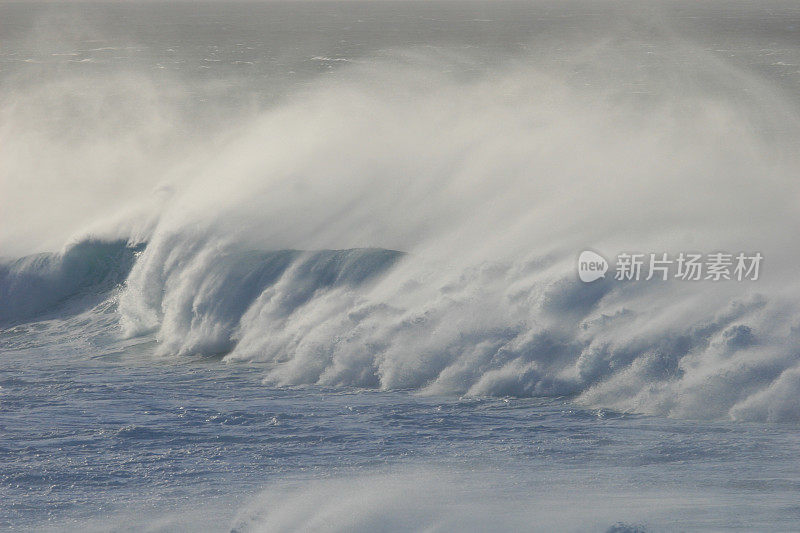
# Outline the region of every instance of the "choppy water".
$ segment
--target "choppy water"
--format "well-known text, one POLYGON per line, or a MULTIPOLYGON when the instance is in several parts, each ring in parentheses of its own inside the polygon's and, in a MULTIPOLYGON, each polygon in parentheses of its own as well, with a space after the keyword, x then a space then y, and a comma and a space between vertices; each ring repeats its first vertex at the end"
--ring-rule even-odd
MULTIPOLYGON (((796 499, 800 477, 796 459, 799 447, 796 428, 727 422, 697 423, 578 408, 565 399, 421 397, 412 392, 270 387, 261 383, 265 370, 261 365, 223 364, 217 359, 153 360, 151 343, 105 347, 61 338, 55 346, 4 351, 2 383, 3 527, 26 530, 260 530, 413 528, 606 531, 621 522, 629 531, 718 530, 793 530, 800 517, 796 499)), ((54 327, 46 322, 35 329, 54 327)))
POLYGON ((797 226, 800 66, 800 11, 794 2, 572 2, 68 3, 62 4, 0 3, 0 351, 0 527, 15 530, 367 531, 396 530, 672 531, 697 530, 789 531, 798 529, 800 385, 797 226), (763 252, 763 275, 752 283, 577 281, 574 259, 584 248, 604 252, 763 252))

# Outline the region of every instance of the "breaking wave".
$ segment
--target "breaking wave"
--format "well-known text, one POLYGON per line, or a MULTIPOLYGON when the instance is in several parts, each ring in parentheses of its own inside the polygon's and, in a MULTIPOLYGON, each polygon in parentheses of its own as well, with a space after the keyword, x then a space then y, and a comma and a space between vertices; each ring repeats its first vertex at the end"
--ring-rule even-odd
MULTIPOLYGON (((78 234, 113 243, 85 240, 58 255, 32 256, 0 267, 0 321, 29 319, 79 295, 104 293, 123 281, 117 310, 126 336, 154 335, 161 355, 225 354, 225 361, 269 361, 266 383, 411 389, 430 394, 566 396, 589 405, 679 417, 782 421, 800 421, 800 310, 795 266, 800 258, 792 231, 800 221, 797 151, 786 147, 798 138, 797 103, 754 74, 687 45, 675 46, 649 80, 626 78, 625 56, 600 47, 562 67, 511 63, 489 74, 449 75, 445 66, 465 67, 466 59, 412 54, 353 66, 258 115, 178 150, 159 150, 160 182, 153 177, 153 164, 142 165, 141 187, 157 191, 132 208, 128 199, 115 210, 113 195, 101 194, 89 221, 78 208, 71 225, 89 228, 78 234), (617 252, 760 251, 765 257, 763 278, 751 283, 616 282, 611 278, 583 285, 574 274, 577 254, 590 247, 612 258, 617 252), (145 249, 125 245, 127 241, 148 243, 145 249)), ((55 126, 43 143, 58 144, 57 153, 116 151, 107 125, 102 144, 85 137, 63 141, 55 126)), ((4 132, 24 131, 30 106, 15 107, 4 132)), ((95 183, 110 167, 105 163, 69 173, 95 183)), ((36 175, 31 162, 14 155, 6 148, 18 176, 36 175)), ((133 132, 126 137, 127 158, 139 145, 133 132)), ((137 183, 135 169, 128 168, 126 186, 137 183)))
POLYGON ((133 269, 119 304, 128 335, 155 332, 161 354, 226 353, 226 361, 257 360, 273 363, 265 381, 278 385, 318 384, 327 386, 413 389, 429 394, 572 397, 586 404, 681 417, 795 421, 797 389, 797 319, 789 299, 716 290, 708 284, 701 290, 651 282, 640 288, 610 279, 586 285, 577 280, 571 265, 544 256, 518 262, 490 262, 462 270, 434 269, 418 256, 382 250, 246 253, 196 247, 184 249, 168 246, 170 258, 149 249, 133 269))

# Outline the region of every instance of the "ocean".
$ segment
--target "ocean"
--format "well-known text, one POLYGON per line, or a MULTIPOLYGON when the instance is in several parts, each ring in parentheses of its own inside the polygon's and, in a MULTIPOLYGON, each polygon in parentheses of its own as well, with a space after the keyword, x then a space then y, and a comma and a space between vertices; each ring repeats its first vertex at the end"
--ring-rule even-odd
POLYGON ((127 2, 0 2, 0 529, 12 531, 590 531, 618 533, 673 531, 795 531, 800 529, 800 305, 796 232, 800 219, 800 5, 791 1, 466 0, 127 2), (704 261, 696 279, 684 269, 693 254, 704 261))

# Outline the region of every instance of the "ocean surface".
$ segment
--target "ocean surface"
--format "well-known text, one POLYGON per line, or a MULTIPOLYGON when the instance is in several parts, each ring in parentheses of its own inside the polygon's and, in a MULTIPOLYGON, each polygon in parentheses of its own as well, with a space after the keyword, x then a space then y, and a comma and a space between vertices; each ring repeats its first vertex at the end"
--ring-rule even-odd
POLYGON ((800 527, 800 285, 796 233, 800 219, 800 4, 789 2, 389 1, 377 2, 0 2, 0 529, 14 531, 585 531, 624 533, 671 531, 797 531, 800 527), (575 261, 583 249, 602 253, 759 252, 765 259, 757 281, 616 280, 578 281, 575 261))

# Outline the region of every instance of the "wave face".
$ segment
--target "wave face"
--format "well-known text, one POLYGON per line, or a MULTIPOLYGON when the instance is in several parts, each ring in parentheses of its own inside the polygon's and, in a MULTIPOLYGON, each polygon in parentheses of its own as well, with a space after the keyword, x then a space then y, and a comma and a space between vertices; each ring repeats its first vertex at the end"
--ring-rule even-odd
MULTIPOLYGON (((202 110, 204 135, 182 136, 170 124, 192 125, 192 111, 178 105, 203 92, 178 80, 139 84, 140 76, 40 82, 11 106, 3 130, 4 181, 13 197, 28 199, 6 211, 24 221, 39 220, 62 202, 42 181, 31 198, 28 181, 41 174, 71 192, 69 208, 60 208, 58 220, 80 243, 60 255, 37 256, 4 265, 0 271, 0 321, 25 320, 86 294, 103 294, 123 280, 117 311, 126 336, 154 335, 160 355, 225 354, 225 361, 269 361, 266 383, 407 389, 433 394, 571 397, 588 405, 686 418, 800 421, 800 285, 794 228, 800 226, 797 138, 800 128, 794 77, 770 78, 745 55, 733 60, 656 27, 655 44, 632 29, 581 47, 578 52, 544 47, 523 57, 482 59, 449 51, 412 49, 349 62, 256 112, 231 114, 202 110), (762 252, 763 276, 753 283, 615 282, 612 278, 583 285, 574 274, 576 257, 588 248, 612 258, 621 252, 762 252), (103 105, 76 121, 71 93, 103 105), (16 146, 31 141, 53 157, 45 160, 16 146), (105 178, 122 165, 123 196, 105 178), (43 105, 71 111, 41 117, 43 105), (87 124, 78 137, 69 129, 73 123, 87 124), (126 242, 148 242, 146 249, 128 248, 126 242), (69 184, 56 180, 66 165, 69 184)), ((56 231, 33 224, 19 239, 9 229, 0 235, 4 246, 29 252, 56 231)))
POLYGON ((376 249, 331 250, 311 252, 288 250, 265 252, 197 249, 194 245, 184 249, 178 246, 154 247, 132 272, 120 302, 124 328, 128 335, 139 335, 156 329, 162 342, 159 351, 168 354, 210 354, 227 353, 236 347, 242 318, 257 301, 271 300, 271 318, 276 321, 295 314, 323 293, 351 290, 367 282, 388 268, 402 256, 400 252, 376 249))
POLYGON ((78 313, 106 298, 109 292, 124 282, 133 265, 136 255, 144 249, 142 245, 130 246, 124 241, 106 242, 88 240, 71 245, 62 253, 43 253, 0 264, 0 325, 32 319, 46 313, 60 313, 73 314, 78 313))

